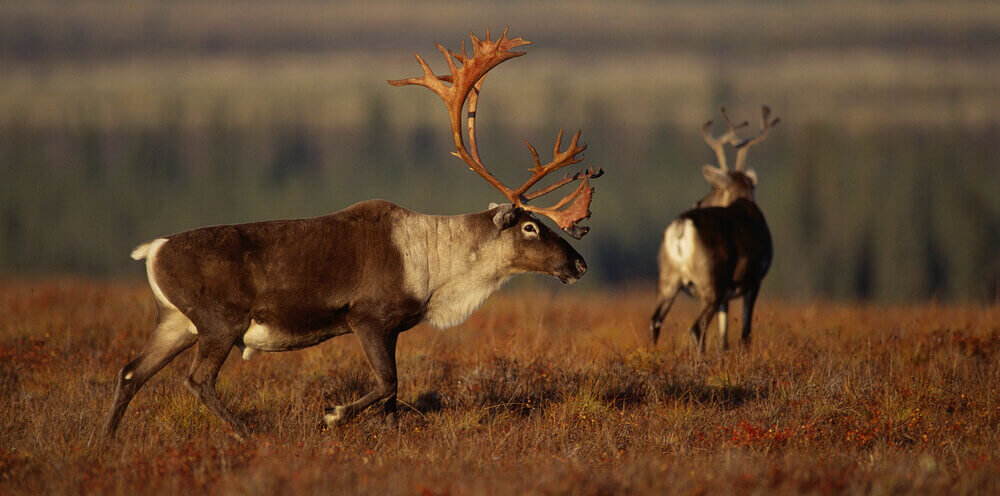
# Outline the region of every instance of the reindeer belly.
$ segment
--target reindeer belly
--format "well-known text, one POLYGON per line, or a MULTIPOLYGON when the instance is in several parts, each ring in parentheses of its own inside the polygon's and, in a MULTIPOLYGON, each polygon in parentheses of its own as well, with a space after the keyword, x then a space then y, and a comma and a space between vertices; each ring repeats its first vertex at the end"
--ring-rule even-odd
POLYGON ((312 346, 336 336, 350 332, 346 319, 346 307, 319 312, 302 309, 291 310, 281 314, 262 311, 255 313, 242 337, 242 343, 245 348, 264 351, 288 351, 312 346))

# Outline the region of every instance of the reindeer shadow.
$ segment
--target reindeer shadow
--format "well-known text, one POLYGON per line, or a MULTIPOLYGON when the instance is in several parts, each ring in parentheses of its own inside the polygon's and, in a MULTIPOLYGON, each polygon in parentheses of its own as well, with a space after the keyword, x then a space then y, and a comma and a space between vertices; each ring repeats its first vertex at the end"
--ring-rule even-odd
MULTIPOLYGON (((544 379, 540 379, 534 365, 518 363, 512 359, 484 369, 476 375, 470 374, 460 377, 449 376, 442 379, 446 383, 462 385, 418 390, 414 397, 401 385, 398 409, 401 418, 424 417, 435 413, 469 411, 479 412, 485 422, 502 415, 511 415, 524 418, 580 400, 582 393, 590 401, 610 409, 627 410, 652 405, 665 405, 676 402, 696 404, 703 407, 732 410, 769 396, 767 387, 737 384, 712 385, 692 377, 673 377, 657 372, 638 373, 633 369, 616 363, 606 368, 579 371, 557 371, 547 368, 544 379)), ((315 398, 325 406, 349 403, 365 395, 376 385, 368 370, 349 370, 322 379, 322 392, 315 398)), ((275 428, 275 420, 264 411, 244 412, 246 421, 266 430, 275 428)), ((381 403, 377 403, 361 415, 374 422, 379 412, 381 403)))
POLYGON ((417 397, 413 402, 408 405, 422 415, 424 414, 438 412, 444 410, 445 407, 440 394, 436 391, 425 391, 417 396, 417 397))
MULTIPOLYGON (((727 385, 717 386, 695 381, 665 381, 633 380, 603 387, 593 395, 594 399, 607 407, 617 409, 632 409, 655 403, 686 402, 727 410, 737 409, 748 403, 768 398, 769 391, 765 388, 737 385, 727 385)), ((411 403, 404 405, 421 415, 438 412, 477 408, 487 409, 485 418, 491 418, 503 413, 526 417, 572 400, 574 394, 592 378, 578 377, 574 380, 561 384, 557 387, 543 386, 515 392, 498 390, 484 391, 465 398, 445 398, 440 391, 433 390, 423 391, 411 403)))
POLYGON ((747 387, 738 385, 715 386, 689 381, 685 382, 666 382, 660 390, 664 398, 684 402, 693 402, 712 405, 728 410, 736 409, 748 402, 768 398, 768 393, 767 389, 747 387))

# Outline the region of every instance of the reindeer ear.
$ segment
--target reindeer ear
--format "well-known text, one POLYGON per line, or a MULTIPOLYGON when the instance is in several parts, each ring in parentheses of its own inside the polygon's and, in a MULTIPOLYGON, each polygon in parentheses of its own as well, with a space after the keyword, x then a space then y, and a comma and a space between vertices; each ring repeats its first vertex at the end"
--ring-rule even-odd
POLYGON ((745 176, 749 178, 752 183, 753 187, 757 187, 758 183, 758 178, 756 173, 754 169, 750 168, 743 172, 745 176))
POLYGON ((493 221, 497 228, 501 230, 511 227, 516 222, 518 214, 518 209, 511 204, 507 203, 503 204, 490 203, 489 206, 490 210, 495 210, 493 218, 493 221))
POLYGON ((704 178, 712 185, 718 188, 724 188, 728 186, 731 181, 731 179, 727 173, 721 169, 717 167, 709 165, 705 165, 702 169, 704 178))

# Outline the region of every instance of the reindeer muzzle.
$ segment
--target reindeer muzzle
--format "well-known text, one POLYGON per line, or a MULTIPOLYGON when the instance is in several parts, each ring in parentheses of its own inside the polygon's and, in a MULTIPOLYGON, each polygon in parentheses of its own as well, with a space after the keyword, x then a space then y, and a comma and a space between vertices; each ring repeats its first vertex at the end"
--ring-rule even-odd
POLYGON ((574 258, 564 267, 563 274, 558 276, 561 282, 565 284, 572 284, 581 278, 587 270, 586 262, 581 258, 574 258))

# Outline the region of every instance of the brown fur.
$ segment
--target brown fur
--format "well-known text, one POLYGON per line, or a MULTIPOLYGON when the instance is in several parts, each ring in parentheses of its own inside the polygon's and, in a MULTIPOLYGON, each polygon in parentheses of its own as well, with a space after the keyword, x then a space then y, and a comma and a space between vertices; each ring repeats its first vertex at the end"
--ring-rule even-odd
MULTIPOLYGON (((436 292, 470 279, 472 287, 488 280, 496 285, 480 289, 483 300, 513 273, 528 272, 550 273, 568 283, 580 277, 587 268, 582 258, 566 241, 525 212, 505 206, 462 216, 430 216, 412 212, 386 201, 372 200, 317 218, 206 227, 166 237, 148 259, 151 288, 162 291, 156 328, 140 356, 122 368, 106 427, 109 437, 114 433, 129 402, 145 381, 183 350, 198 342, 197 354, 185 384, 218 416, 243 437, 248 431, 222 403, 214 387, 216 375, 234 346, 243 347, 250 330, 258 331, 256 347, 270 351, 283 351, 312 346, 340 334, 355 333, 376 375, 377 388, 354 403, 329 409, 323 419, 328 423, 342 423, 382 398, 391 422, 395 420, 396 371, 395 348, 398 334, 424 320, 430 304, 449 310, 453 298, 446 290, 443 297, 436 292), (413 285, 414 280, 436 281, 420 287, 413 285)), ((145 256, 146 250, 140 246, 137 257, 145 256)), ((463 320, 467 312, 454 312, 463 320)))
POLYGON ((234 325, 246 329, 251 319, 293 333, 313 333, 324 328, 335 334, 349 332, 345 315, 349 309, 359 312, 374 302, 394 309, 395 320, 419 315, 420 303, 402 294, 385 289, 402 287, 402 271, 400 255, 391 244, 390 232, 393 224, 405 210, 388 202, 373 201, 358 204, 337 213, 316 218, 207 227, 170 236, 159 254, 154 271, 166 297, 201 328, 196 316, 206 312, 228 315, 234 325))
POLYGON ((663 321, 679 291, 683 290, 698 297, 702 303, 699 315, 690 329, 695 342, 701 352, 705 352, 705 340, 708 327, 716 312, 720 312, 720 335, 723 349, 728 348, 727 333, 728 303, 731 298, 744 297, 741 341, 745 346, 750 344, 752 313, 761 282, 766 274, 773 256, 772 240, 764 216, 753 200, 753 190, 756 184, 756 176, 751 170, 748 175, 740 171, 724 172, 706 165, 705 176, 712 186, 712 191, 696 204, 695 208, 680 214, 667 229, 658 259, 660 267, 657 305, 650 321, 650 342, 655 345, 663 321), (687 264, 679 264, 669 255, 670 231, 678 232, 688 226, 693 226, 690 258, 687 264))

